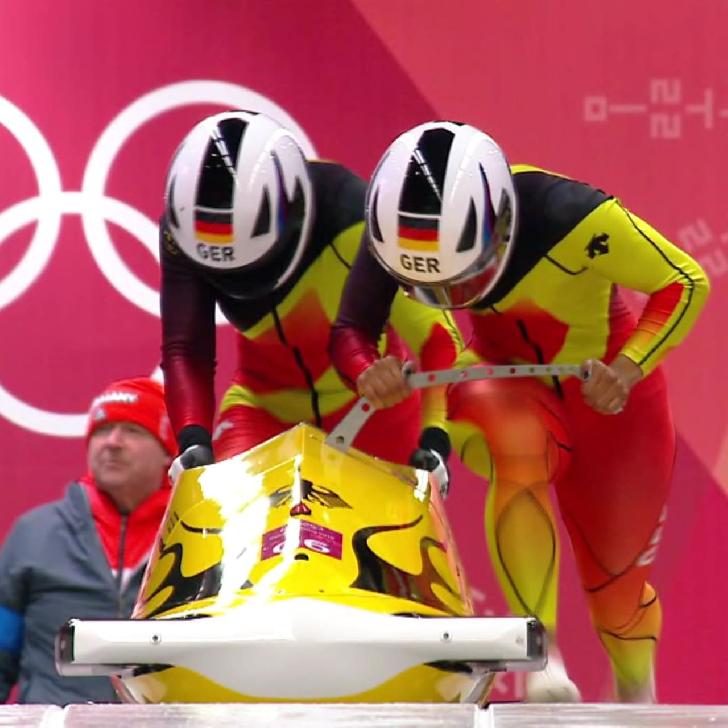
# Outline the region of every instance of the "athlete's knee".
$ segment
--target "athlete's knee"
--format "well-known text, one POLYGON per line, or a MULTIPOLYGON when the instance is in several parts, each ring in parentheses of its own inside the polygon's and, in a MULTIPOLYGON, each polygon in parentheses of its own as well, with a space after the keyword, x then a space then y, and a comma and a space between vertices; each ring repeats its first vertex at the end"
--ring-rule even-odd
POLYGON ((235 434, 233 421, 229 418, 221 417, 216 424, 212 434, 212 444, 215 460, 218 461, 226 459, 243 451, 238 449, 239 445, 235 441, 235 434))
MULTIPOLYGON (((232 428, 220 431, 218 426, 215 433, 212 444, 216 461, 224 460, 235 456, 247 451, 259 443, 259 438, 252 438, 245 433, 239 432, 232 428)), ((228 424, 224 420, 220 424, 228 424)))
POLYGON ((492 381, 482 380, 457 384, 451 388, 448 399, 448 418, 455 423, 466 423, 476 428, 484 437, 494 462, 503 458, 520 457, 535 457, 545 464, 550 478, 556 477, 567 465, 570 440, 561 403, 541 382, 525 380, 492 381))
POLYGON ((236 405, 223 411, 220 415, 212 436, 213 450, 217 461, 233 457, 244 452, 287 429, 287 426, 262 409, 245 405, 236 405))

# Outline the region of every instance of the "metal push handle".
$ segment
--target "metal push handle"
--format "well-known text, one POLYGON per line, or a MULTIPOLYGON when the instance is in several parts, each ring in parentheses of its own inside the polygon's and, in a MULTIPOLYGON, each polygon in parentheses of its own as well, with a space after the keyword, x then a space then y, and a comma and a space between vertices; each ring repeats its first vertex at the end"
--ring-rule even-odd
MULTIPOLYGON (((524 377, 565 376, 578 376, 583 378, 584 374, 581 365, 485 365, 412 373, 406 377, 411 388, 419 389, 460 382, 488 379, 499 379, 524 377)), ((325 443, 343 452, 347 451, 356 436, 369 418, 376 410, 366 398, 362 396, 327 437, 325 443)))

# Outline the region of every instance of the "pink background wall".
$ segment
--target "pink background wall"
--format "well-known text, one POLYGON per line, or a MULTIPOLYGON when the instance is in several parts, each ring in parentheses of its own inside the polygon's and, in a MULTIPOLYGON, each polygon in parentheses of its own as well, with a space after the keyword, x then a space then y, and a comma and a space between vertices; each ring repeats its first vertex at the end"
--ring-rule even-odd
MULTIPOLYGON (((714 294, 694 333, 667 365, 680 440, 677 473, 655 579, 666 608, 658 677, 660 696, 666 702, 726 702, 728 689, 723 662, 728 650, 728 634, 723 617, 728 524, 728 390, 723 369, 727 346, 720 321, 728 308, 728 214, 719 170, 728 150, 728 6, 720 0, 614 0, 608 4, 575 0, 315 0, 125 0, 28 1, 4 4, 0 26, 0 287, 0 421, 5 487, 0 536, 20 511, 60 494, 65 483, 83 471, 83 414, 91 397, 111 378, 154 371, 158 362, 157 267, 154 221, 160 211, 165 166, 181 135, 201 116, 224 107, 252 105, 264 96, 271 111, 294 119, 322 157, 340 160, 366 177, 386 144, 405 127, 430 118, 457 118, 487 129, 502 143, 512 161, 539 165, 593 182, 611 192, 697 256, 712 276, 714 294)), ((561 643, 587 700, 604 699, 608 686, 606 663, 591 632, 567 547, 562 564, 561 643)), ((485 487, 460 469, 449 509, 481 609, 499 612, 503 607, 485 555, 480 515, 485 487)), ((231 330, 221 327, 221 388, 230 369, 231 330)), ((509 679, 498 685, 500 697, 516 695, 520 686, 509 679)))

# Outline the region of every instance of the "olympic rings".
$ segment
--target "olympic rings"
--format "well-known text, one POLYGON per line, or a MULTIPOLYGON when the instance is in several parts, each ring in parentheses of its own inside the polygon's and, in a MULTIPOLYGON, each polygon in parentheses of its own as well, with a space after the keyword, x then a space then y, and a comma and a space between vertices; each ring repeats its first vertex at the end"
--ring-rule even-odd
MULTIPOLYGON (((0 245, 13 233, 35 221, 37 225, 28 248, 13 270, 0 280, 0 310, 18 299, 36 281, 50 261, 57 246, 63 215, 79 215, 90 252, 97 266, 111 286, 125 299, 142 310, 155 316, 159 316, 159 293, 140 280, 128 267, 115 248, 106 223, 114 223, 134 237, 158 260, 157 223, 135 208, 105 194, 107 181, 117 155, 133 134, 143 125, 159 115, 179 107, 200 104, 218 104, 226 108, 254 108, 274 118, 295 132, 308 156, 316 156, 315 148, 303 130, 289 114, 271 100, 246 87, 231 83, 209 80, 196 80, 176 83, 156 89, 140 97, 120 112, 104 130, 93 148, 84 172, 81 192, 63 190, 58 164, 44 136, 28 116, 8 100, 0 96, 0 122, 21 145, 28 157, 38 185, 38 196, 14 204, 0 213, 0 245)), ((86 413, 74 414, 52 412, 29 404, 11 394, 0 383, 0 415, 20 427, 37 433, 60 437, 82 437, 86 424, 86 413)), ((218 310, 215 321, 220 324, 226 322, 218 310)), ((152 376, 160 377, 158 368, 152 376)))

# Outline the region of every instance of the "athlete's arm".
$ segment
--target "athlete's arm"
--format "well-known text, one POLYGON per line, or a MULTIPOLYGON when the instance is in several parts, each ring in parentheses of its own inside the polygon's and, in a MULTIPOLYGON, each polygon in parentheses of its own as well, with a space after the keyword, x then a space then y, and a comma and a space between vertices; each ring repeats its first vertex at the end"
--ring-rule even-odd
POLYGON ((584 264, 615 283, 648 294, 649 298, 640 316, 637 328, 619 353, 635 363, 645 375, 652 371, 670 350, 681 342, 693 326, 709 292, 709 282, 705 273, 697 262, 644 221, 624 208, 614 199, 604 203, 591 214, 590 221, 595 231, 609 236, 605 241, 607 253, 590 256, 584 251, 584 264))
POLYGON ((392 303, 398 288, 396 281, 385 272, 369 252, 366 239, 363 235, 360 246, 343 290, 337 316, 331 327, 329 351, 333 365, 344 380, 355 386, 361 374, 380 359, 378 343, 389 317, 392 303))
POLYGON ((162 347, 162 367, 164 371, 166 402, 173 429, 177 436, 181 453, 193 444, 210 445, 210 435, 214 416, 215 328, 215 295, 213 290, 186 260, 162 227, 160 237, 162 347))
MULTIPOLYGON (((406 298, 398 289, 396 281, 382 269, 369 251, 367 241, 363 238, 343 292, 337 318, 332 327, 330 354, 337 371, 357 388, 359 394, 366 397, 377 407, 391 406, 411 394, 402 370, 402 362, 393 357, 381 358, 376 346, 391 312, 391 323, 417 356, 421 367, 426 370, 451 367, 463 350, 461 336, 450 315, 436 311, 406 298)), ((436 450, 445 461, 451 451, 446 422, 446 391, 443 387, 423 391, 423 431, 419 446, 425 450, 436 450)))

